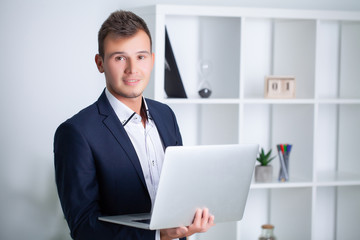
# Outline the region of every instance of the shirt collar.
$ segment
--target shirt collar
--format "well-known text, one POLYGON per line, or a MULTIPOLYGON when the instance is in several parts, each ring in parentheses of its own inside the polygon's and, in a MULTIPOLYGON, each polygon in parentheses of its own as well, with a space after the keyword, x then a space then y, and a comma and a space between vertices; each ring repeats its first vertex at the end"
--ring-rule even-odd
MULTIPOLYGON (((107 88, 106 87, 105 92, 106 96, 120 121, 124 127, 130 120, 136 119, 135 120, 140 122, 141 120, 141 116, 140 116, 119 100, 109 92, 107 88), (132 117, 136 116, 136 118, 132 117)), ((141 106, 146 112, 147 116, 149 120, 152 120, 151 116, 149 112, 147 104, 145 99, 143 96, 142 101, 142 106, 141 106)))

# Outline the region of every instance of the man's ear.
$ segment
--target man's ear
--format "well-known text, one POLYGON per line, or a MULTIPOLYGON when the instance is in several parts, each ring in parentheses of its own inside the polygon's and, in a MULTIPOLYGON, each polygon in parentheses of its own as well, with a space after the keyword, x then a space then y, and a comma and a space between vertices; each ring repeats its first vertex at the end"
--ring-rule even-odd
POLYGON ((103 73, 104 71, 103 62, 103 58, 98 54, 96 54, 95 57, 95 61, 98 69, 100 73, 103 73))
POLYGON ((155 55, 152 51, 152 68, 154 65, 155 59, 155 55))

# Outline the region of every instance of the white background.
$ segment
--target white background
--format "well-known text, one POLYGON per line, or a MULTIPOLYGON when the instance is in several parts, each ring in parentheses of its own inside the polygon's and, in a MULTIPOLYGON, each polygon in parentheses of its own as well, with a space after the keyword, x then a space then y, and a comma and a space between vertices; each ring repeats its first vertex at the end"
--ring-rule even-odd
POLYGON ((96 71, 94 57, 97 52, 97 32, 104 20, 115 10, 160 3, 173 4, 185 4, 228 5, 233 6, 308 9, 360 11, 360 1, 356 0, 211 0, 165 0, 161 1, 151 0, 116 0, 64 0, 60 1, 42 0, 23 1, 17 0, 0 0, 0 47, 1 51, 0 64, 0 182, 0 240, 33 240, 41 240, 70 239, 68 230, 61 211, 55 188, 52 147, 54 131, 59 124, 96 100, 104 88, 104 77, 96 71))

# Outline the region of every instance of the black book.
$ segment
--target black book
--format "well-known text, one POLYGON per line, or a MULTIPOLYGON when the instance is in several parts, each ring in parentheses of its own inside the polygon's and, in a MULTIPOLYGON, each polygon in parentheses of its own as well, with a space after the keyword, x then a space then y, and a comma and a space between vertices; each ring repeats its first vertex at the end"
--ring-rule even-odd
POLYGON ((175 57, 173 52, 168 34, 166 27, 165 30, 165 84, 164 88, 166 93, 169 98, 187 98, 187 97, 181 78, 176 62, 175 57))

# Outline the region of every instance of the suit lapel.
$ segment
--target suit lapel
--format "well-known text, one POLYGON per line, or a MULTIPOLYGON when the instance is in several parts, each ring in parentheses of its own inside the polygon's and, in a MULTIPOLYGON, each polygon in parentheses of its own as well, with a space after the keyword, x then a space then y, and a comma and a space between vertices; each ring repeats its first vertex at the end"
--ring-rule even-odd
POLYGON ((165 150, 170 144, 169 138, 161 118, 158 113, 158 112, 151 109, 150 113, 154 121, 158 131, 161 139, 164 145, 165 150))
POLYGON ((138 157, 129 137, 126 132, 107 99, 104 91, 98 100, 98 105, 99 113, 105 117, 103 122, 112 134, 127 155, 136 170, 139 177, 144 185, 145 189, 147 189, 144 177, 140 163, 138 157))
POLYGON ((155 123, 161 139, 164 145, 165 149, 169 146, 178 145, 180 145, 179 144, 175 138, 170 134, 166 126, 168 126, 169 123, 164 121, 163 115, 158 108, 154 107, 154 106, 151 101, 147 100, 147 103, 151 116, 153 119, 155 123))

